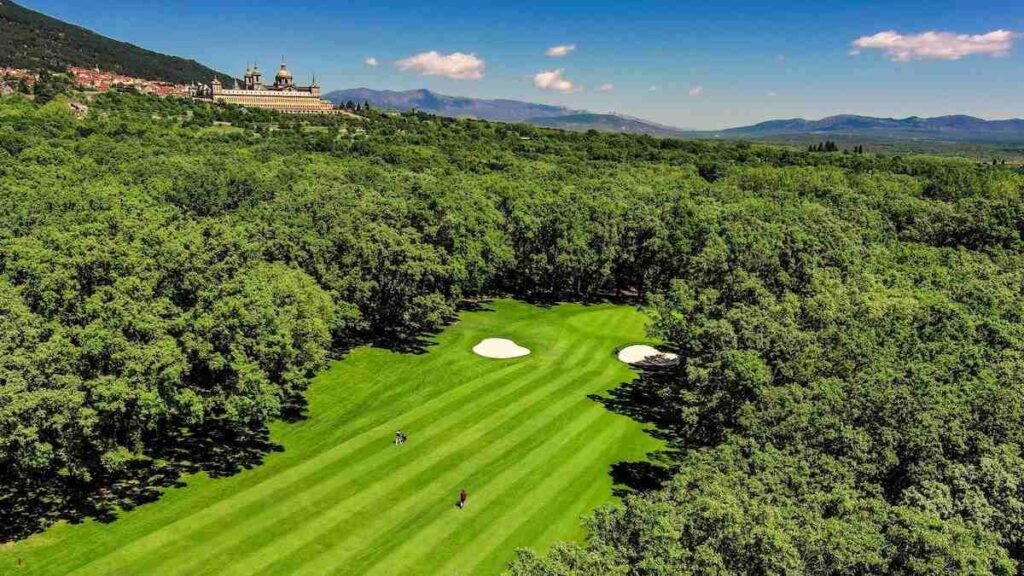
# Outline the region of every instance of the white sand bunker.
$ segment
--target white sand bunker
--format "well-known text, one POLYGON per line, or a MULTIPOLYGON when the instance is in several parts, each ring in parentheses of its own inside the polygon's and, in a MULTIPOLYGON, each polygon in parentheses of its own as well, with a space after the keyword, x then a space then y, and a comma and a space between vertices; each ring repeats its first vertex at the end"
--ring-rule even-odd
POLYGON ((513 341, 507 339, 497 338, 488 338, 483 340, 473 348, 473 352, 481 356, 494 359, 504 359, 521 357, 530 354, 530 350, 517 344, 513 341))
POLYGON ((622 348, 618 353, 618 359, 625 363, 644 366, 667 366, 677 364, 679 360, 678 355, 673 353, 661 351, 649 345, 633 345, 622 348))

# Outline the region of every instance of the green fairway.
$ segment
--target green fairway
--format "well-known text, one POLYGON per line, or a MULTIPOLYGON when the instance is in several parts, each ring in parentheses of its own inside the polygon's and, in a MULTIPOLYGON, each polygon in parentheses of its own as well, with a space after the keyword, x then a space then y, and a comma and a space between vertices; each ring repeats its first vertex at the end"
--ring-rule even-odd
POLYGON ((640 457, 657 446, 635 422, 610 412, 587 395, 605 391, 633 377, 633 372, 613 357, 615 346, 644 339, 643 316, 630 307, 565 305, 544 309, 512 301, 497 301, 486 311, 465 313, 422 354, 401 354, 373 348, 359 348, 315 379, 309 393, 309 419, 296 424, 276 423, 271 436, 285 451, 269 455, 263 465, 222 480, 199 475, 186 478, 187 488, 169 490, 158 502, 139 507, 109 524, 60 525, 3 550, 5 574, 20 556, 26 562, 18 574, 239 574, 262 573, 426 574, 498 574, 517 547, 544 548, 555 540, 581 537, 580 516, 611 498, 610 464, 640 457), (470 348, 485 337, 507 337, 532 350, 532 355, 512 360, 490 360, 473 355, 470 348), (470 494, 465 511, 455 508, 458 491, 463 488, 470 494), (396 428, 409 435, 406 446, 391 445, 396 428))

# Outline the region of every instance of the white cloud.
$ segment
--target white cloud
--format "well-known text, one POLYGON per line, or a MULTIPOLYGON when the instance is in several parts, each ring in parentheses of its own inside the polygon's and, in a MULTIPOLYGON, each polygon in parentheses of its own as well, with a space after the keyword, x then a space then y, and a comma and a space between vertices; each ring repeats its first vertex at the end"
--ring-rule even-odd
POLYGON ((766 92, 768 97, 775 97, 777 96, 777 92, 773 91, 766 92))
POLYGON ((890 29, 873 35, 857 38, 853 43, 851 54, 855 55, 866 49, 876 49, 884 51, 893 61, 902 62, 926 59, 957 60, 969 55, 986 54, 995 57, 1006 56, 1012 48, 1014 41, 1020 37, 1020 33, 1004 30, 996 30, 985 34, 973 35, 931 31, 918 34, 904 35, 890 29))
POLYGON ((550 47, 546 50, 545 54, 550 57, 563 57, 574 51, 576 48, 575 44, 570 44, 566 45, 559 45, 550 47))
POLYGON ((459 52, 443 55, 435 51, 418 54, 395 62, 397 68, 402 71, 411 71, 420 75, 439 76, 455 79, 482 79, 486 66, 485 61, 474 54, 466 54, 459 52))
POLYGON ((601 92, 610 92, 614 90, 615 88, 614 84, 610 83, 605 83, 607 84, 603 84, 597 89, 601 92))
POLYGON ((651 85, 647 90, 653 92, 658 90, 660 88, 656 85, 651 85))
POLYGON ((697 85, 688 91, 689 96, 694 97, 701 96, 704 92, 704 87, 701 85, 697 85))
POLYGON ((570 93, 579 89, 573 82, 567 79, 562 76, 563 70, 559 69, 560 70, 543 71, 536 74, 533 79, 534 84, 537 88, 565 93, 570 93))
POLYGON ((379 61, 374 57, 367 57, 364 61, 365 65, 371 67, 376 67, 379 65, 379 61))

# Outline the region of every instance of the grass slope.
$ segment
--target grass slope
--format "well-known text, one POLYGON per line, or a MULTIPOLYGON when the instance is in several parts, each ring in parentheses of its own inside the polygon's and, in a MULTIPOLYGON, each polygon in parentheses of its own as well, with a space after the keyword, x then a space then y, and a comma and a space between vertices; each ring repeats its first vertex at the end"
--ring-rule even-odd
POLYGON ((317 573, 374 574, 498 574, 517 546, 547 547, 552 541, 582 536, 578 518, 611 497, 610 464, 639 457, 656 446, 634 421, 608 412, 587 394, 602 393, 634 375, 612 355, 615 346, 644 339, 643 317, 631 307, 563 305, 546 310, 516 302, 498 300, 489 311, 466 313, 423 354, 400 354, 373 348, 359 348, 316 379, 309 392, 309 419, 297 424, 275 424, 272 437, 286 449, 268 457, 264 465, 226 479, 187 478, 187 488, 170 490, 160 501, 125 513, 111 524, 60 525, 3 551, 5 571, 17 557, 25 558, 24 574, 294 574, 317 573), (479 340, 490 336, 511 338, 534 353, 515 360, 487 360, 469 351, 479 340), (396 427, 408 433, 409 442, 402 448, 390 445, 396 427), (453 504, 461 487, 469 493, 467 510, 457 511, 453 504))

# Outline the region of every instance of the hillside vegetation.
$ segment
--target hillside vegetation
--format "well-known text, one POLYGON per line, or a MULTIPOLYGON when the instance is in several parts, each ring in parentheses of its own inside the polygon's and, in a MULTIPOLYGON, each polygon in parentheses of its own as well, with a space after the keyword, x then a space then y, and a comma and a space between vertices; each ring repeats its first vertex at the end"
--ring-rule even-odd
POLYGON ((684 358, 678 369, 642 375, 602 399, 606 407, 651 424, 667 444, 657 466, 624 481, 635 493, 589 519, 587 542, 520 554, 510 568, 516 574, 935 574, 1013 574, 1024 557, 1024 347, 1021 173, 958 159, 814 153, 742 144, 660 140, 644 136, 579 133, 414 115, 316 119, 307 127, 273 115, 112 93, 99 99, 88 118, 76 121, 59 99, 45 106, 14 100, 0 101, 0 346, 0 525, 17 538, 54 519, 111 513, 116 505, 145 501, 183 469, 231 470, 259 463, 269 420, 301 417, 308 379, 338 353, 365 341, 416 351, 419 336, 444 324, 465 299, 507 292, 521 298, 591 300, 623 291, 647 301, 651 332, 684 358), (232 120, 232 129, 211 126, 213 120, 232 120))
POLYGON ((208 82, 216 76, 223 82, 232 83, 231 77, 206 67, 194 61, 150 51, 131 44, 111 39, 75 25, 69 24, 23 7, 9 0, 0 0, 0 66, 37 70, 46 69, 58 71, 74 66, 99 69, 151 80, 159 80, 181 84, 192 82, 208 82))

